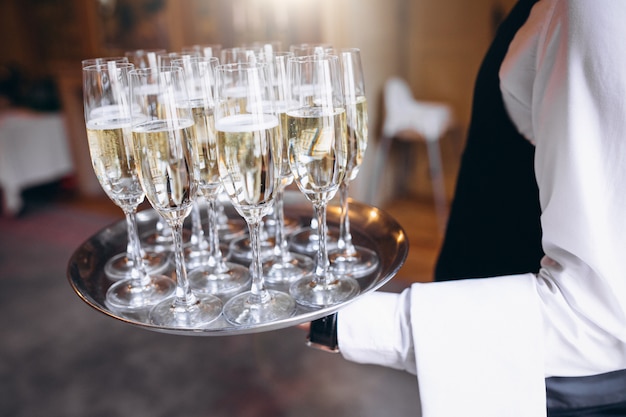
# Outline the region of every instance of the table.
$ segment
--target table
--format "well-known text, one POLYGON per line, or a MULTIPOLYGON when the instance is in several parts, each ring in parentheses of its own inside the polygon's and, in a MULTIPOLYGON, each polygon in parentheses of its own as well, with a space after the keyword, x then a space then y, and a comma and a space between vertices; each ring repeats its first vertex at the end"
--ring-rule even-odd
POLYGON ((4 195, 3 204, 3 213, 13 215, 19 212, 23 204, 21 193, 23 189, 57 180, 73 172, 73 165, 68 143, 64 119, 62 113, 53 112, 47 113, 33 111, 26 109, 11 109, 0 112, 0 187, 4 195))

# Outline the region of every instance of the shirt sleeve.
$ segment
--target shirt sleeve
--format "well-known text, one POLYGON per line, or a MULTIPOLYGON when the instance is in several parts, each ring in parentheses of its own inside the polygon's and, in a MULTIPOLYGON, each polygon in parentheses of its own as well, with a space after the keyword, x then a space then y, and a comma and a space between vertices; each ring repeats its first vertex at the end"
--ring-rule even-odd
POLYGON ((338 312, 338 339, 340 350, 345 358, 356 362, 374 364, 407 370, 417 375, 423 417, 436 416, 540 416, 545 414, 545 393, 540 309, 533 273, 513 276, 420 284, 414 284, 400 294, 374 293, 364 297, 338 312))

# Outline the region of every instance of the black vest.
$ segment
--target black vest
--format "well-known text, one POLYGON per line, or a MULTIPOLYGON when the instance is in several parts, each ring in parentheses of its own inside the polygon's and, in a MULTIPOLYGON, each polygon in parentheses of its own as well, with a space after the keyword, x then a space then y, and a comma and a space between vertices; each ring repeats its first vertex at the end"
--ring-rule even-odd
POLYGON ((468 278, 477 278, 538 271, 542 255, 539 200, 533 165, 534 147, 519 134, 506 112, 501 95, 498 72, 514 35, 526 20, 532 7, 536 0, 520 0, 506 19, 499 27, 494 40, 484 59, 476 80, 470 126, 457 180, 456 188, 444 241, 435 270, 435 281, 468 278))

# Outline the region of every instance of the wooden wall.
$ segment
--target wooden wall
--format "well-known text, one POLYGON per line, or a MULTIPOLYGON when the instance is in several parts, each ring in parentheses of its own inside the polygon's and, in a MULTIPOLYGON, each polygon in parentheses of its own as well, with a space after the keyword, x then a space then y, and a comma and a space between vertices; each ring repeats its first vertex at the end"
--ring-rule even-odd
MULTIPOLYGON (((117 55, 131 49, 158 47, 173 50, 196 43, 219 43, 226 47, 254 41, 281 41, 284 46, 304 42, 326 42, 338 47, 361 47, 370 105, 370 150, 359 181, 368 183, 372 156, 376 153, 377 137, 382 115, 381 98, 383 83, 391 75, 400 75, 408 80, 417 98, 444 101, 452 105, 461 130, 466 129, 469 118, 474 79, 483 55, 493 35, 495 26, 513 4, 513 0, 314 0, 2 0, 0 4, 0 37, 5 40, 0 45, 0 64, 15 62, 36 76, 52 75, 58 80, 66 112, 82 190, 86 194, 100 192, 86 155, 80 86, 80 59, 106 55, 117 55)), ((353 193, 364 195, 357 183, 353 193)))

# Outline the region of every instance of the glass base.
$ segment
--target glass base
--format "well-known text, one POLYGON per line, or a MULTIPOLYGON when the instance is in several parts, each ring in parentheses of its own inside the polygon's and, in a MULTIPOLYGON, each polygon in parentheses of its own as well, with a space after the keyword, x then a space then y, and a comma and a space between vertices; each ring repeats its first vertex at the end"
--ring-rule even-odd
POLYGON ((211 295, 196 295, 196 302, 190 305, 177 304, 174 297, 163 301, 152 308, 149 314, 149 319, 151 324, 168 328, 189 329, 198 329, 207 327, 219 317, 222 311, 222 303, 220 299, 211 295))
POLYGON ((150 277, 150 282, 146 285, 139 284, 130 279, 125 279, 117 282, 110 286, 106 293, 106 302, 112 309, 123 312, 145 309, 149 308, 173 295, 176 287, 175 281, 167 277, 158 275, 150 277))
POLYGON ((290 293, 297 303, 309 307, 326 307, 342 303, 358 295, 360 291, 360 287, 357 281, 351 277, 343 276, 332 276, 326 281, 329 283, 317 283, 315 276, 311 274, 293 283, 290 287, 290 293))
MULTIPOLYGON (((185 266, 189 270, 191 270, 211 264, 211 253, 206 249, 202 249, 189 245, 184 247, 185 266)), ((228 246, 225 244, 220 244, 220 249, 221 253, 228 253, 228 246)))
MULTIPOLYGON (((234 260, 249 264, 252 260, 252 250, 249 238, 248 236, 243 236, 230 242, 229 247, 229 256, 234 260)), ((274 244, 275 241, 273 237, 261 240, 260 245, 260 256, 262 261, 265 261, 269 259, 273 256, 274 244)))
MULTIPOLYGON (((105 263, 104 270, 105 274, 112 280, 120 280, 130 278, 134 265, 128 254, 124 252, 116 255, 111 258, 105 263)), ((145 269, 148 274, 158 274, 164 271, 169 265, 170 258, 168 253, 159 253, 148 251, 144 251, 144 255, 143 259, 145 269)))
POLYGON ((333 274, 342 276, 347 275, 357 279, 368 275, 376 271, 380 263, 378 255, 373 251, 367 248, 359 246, 355 246, 356 253, 348 254, 344 251, 339 249, 329 252, 330 270, 333 274))
MULTIPOLYGON (((163 234, 156 230, 140 235, 141 247, 153 252, 162 252, 164 251, 169 252, 173 251, 173 240, 170 232, 163 234)), ((192 232, 188 229, 186 227, 183 231, 183 241, 185 242, 189 241, 192 232)))
POLYGON ((200 267, 190 271, 188 274, 189 283, 194 293, 199 294, 223 295, 236 293, 242 291, 248 287, 250 282, 250 278, 249 269, 242 265, 231 262, 224 262, 223 268, 218 269, 214 267, 206 266, 200 267))
POLYGON ((291 296, 283 292, 271 290, 267 290, 268 295, 267 300, 261 303, 250 303, 251 292, 249 291, 240 294, 230 299, 225 305, 223 311, 224 316, 228 322, 237 325, 253 325, 275 321, 291 317, 295 312, 295 302, 291 296))
MULTIPOLYGON (((309 227, 305 227, 292 235, 289 239, 291 248, 295 251, 309 255, 314 255, 319 250, 318 233, 317 231, 309 227)), ((328 227, 327 240, 327 250, 329 251, 336 248, 339 234, 339 229, 332 227, 328 227)))
POLYGON ((263 263, 263 273, 266 283, 271 284, 283 284, 290 283, 310 273, 314 267, 314 261, 308 256, 292 252, 289 252, 284 260, 279 257, 276 257, 263 263))

